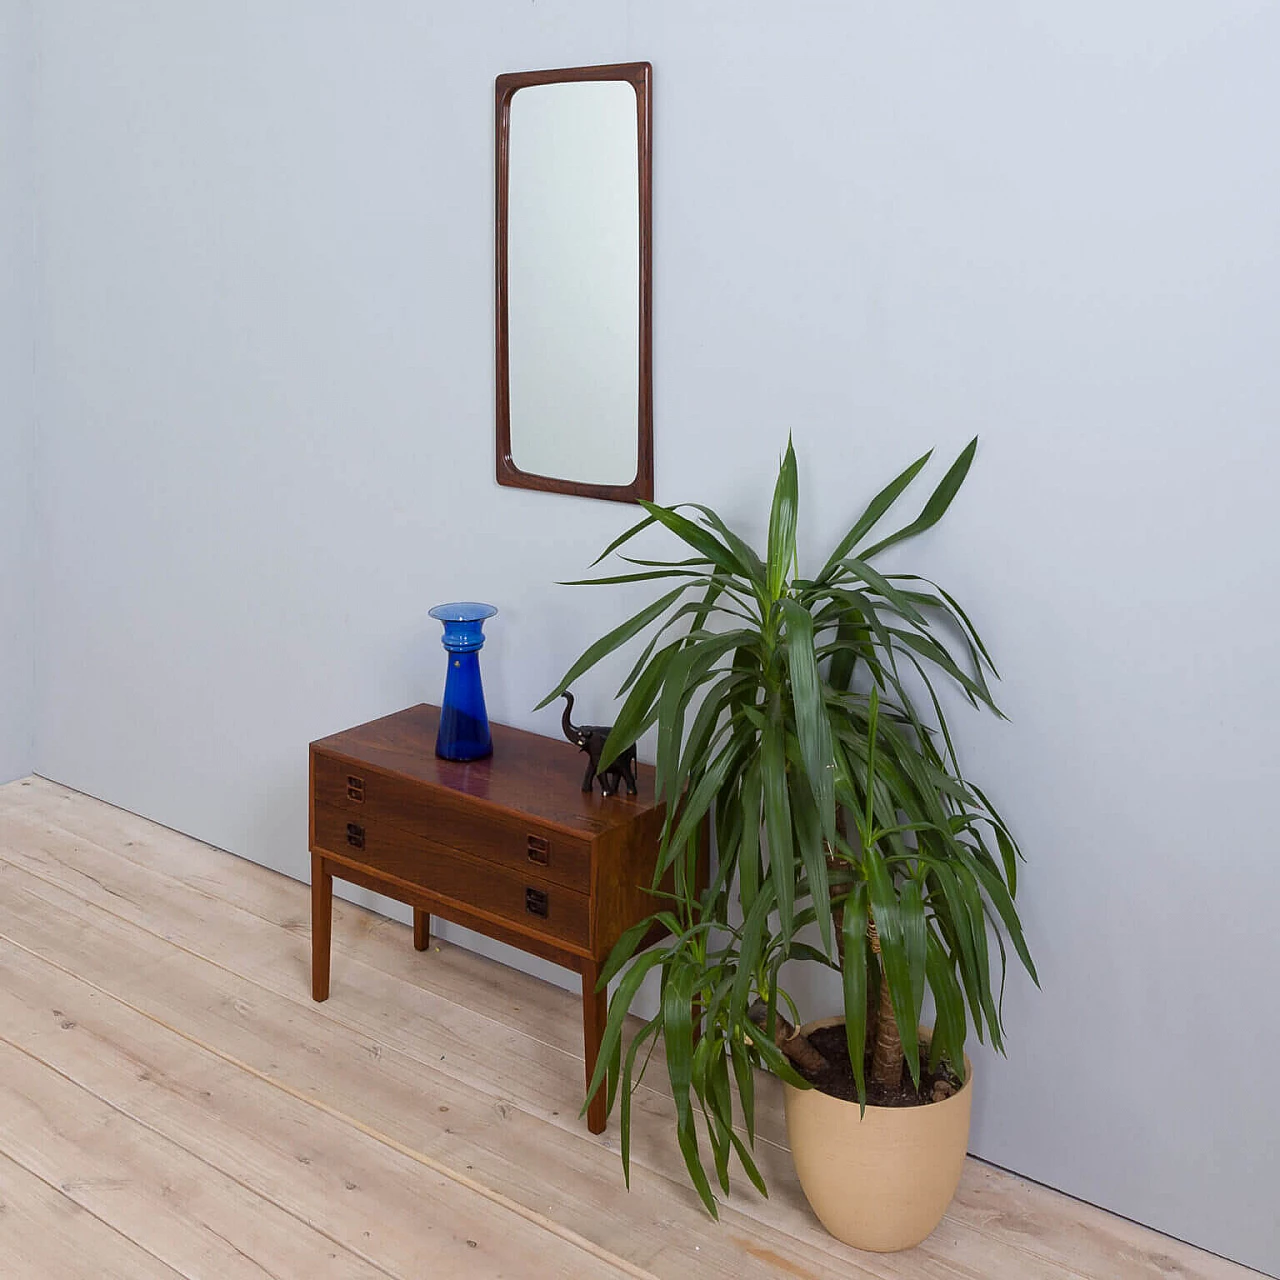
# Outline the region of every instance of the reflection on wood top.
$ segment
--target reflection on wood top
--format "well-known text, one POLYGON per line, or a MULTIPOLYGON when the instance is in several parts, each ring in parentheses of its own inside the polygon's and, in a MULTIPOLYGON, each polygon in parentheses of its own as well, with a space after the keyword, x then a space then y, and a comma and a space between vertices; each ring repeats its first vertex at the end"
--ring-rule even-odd
POLYGON ((597 785, 590 794, 580 790, 587 757, 570 743, 492 722, 493 756, 479 761, 459 762, 437 758, 435 748, 440 709, 432 704, 421 704, 314 742, 311 748, 361 765, 462 794, 502 811, 531 817, 588 838, 632 823, 643 812, 654 807, 654 769, 649 765, 637 765, 638 796, 602 796, 597 785))

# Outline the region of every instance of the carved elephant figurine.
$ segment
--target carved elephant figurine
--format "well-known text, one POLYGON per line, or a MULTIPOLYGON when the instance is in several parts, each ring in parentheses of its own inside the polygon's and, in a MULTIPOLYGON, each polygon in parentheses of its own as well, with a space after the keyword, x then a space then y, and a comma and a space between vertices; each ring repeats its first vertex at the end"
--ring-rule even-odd
POLYGON ((562 726, 565 737, 588 755, 588 764, 582 786, 584 792, 592 792, 594 779, 598 778, 603 796, 615 795, 621 783, 625 783, 628 795, 638 794, 635 774, 636 750, 634 742, 614 760, 601 767, 600 756, 612 726, 585 725, 576 727, 570 720, 575 697, 567 690, 562 696, 567 700, 562 719, 562 726))

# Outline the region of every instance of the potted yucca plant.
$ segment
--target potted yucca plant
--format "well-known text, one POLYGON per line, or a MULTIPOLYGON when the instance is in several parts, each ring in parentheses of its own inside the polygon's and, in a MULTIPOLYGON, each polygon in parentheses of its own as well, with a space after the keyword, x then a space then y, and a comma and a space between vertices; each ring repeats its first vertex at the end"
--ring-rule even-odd
POLYGON ((792 1155, 812 1206, 833 1235, 865 1248, 906 1248, 931 1232, 954 1194, 967 1144, 971 1086, 965 1044, 969 1030, 1002 1049, 1000 1002, 1007 940, 1035 979, 1014 905, 1020 850, 987 796, 963 774, 936 683, 951 683, 974 705, 999 714, 987 682, 996 671, 979 635, 953 597, 921 575, 875 569, 876 556, 937 524, 961 486, 974 456, 976 439, 957 458, 916 517, 885 537, 874 533, 931 455, 918 459, 873 498, 816 574, 802 576, 796 559, 797 467, 790 441, 776 483, 763 557, 707 507, 644 505, 647 516, 611 543, 596 564, 654 524, 673 532, 692 554, 674 560, 627 560, 628 571, 579 585, 670 581, 670 590, 589 648, 542 703, 546 705, 588 669, 649 628, 655 629, 618 693, 623 702, 601 759, 609 760, 656 724, 656 787, 668 806, 654 888, 665 878, 674 891, 656 895, 654 915, 621 938, 600 981, 619 976, 590 1095, 603 1088, 620 1111, 621 1160, 629 1182, 630 1099, 660 1036, 677 1116, 676 1136, 693 1183, 710 1213, 717 1214, 711 1177, 727 1192, 734 1157, 763 1194, 766 1188, 754 1162, 754 1069, 765 1068, 785 1081, 792 1155), (779 977, 787 960, 823 965, 841 974, 843 1014, 806 1027, 779 977), (645 976, 657 967, 661 975, 659 1011, 624 1045, 624 1024, 645 976), (700 831, 714 829, 713 872, 700 874, 700 831), (655 919, 670 932, 665 944, 637 951, 655 919), (927 990, 933 998, 933 1029, 919 1029, 927 990))

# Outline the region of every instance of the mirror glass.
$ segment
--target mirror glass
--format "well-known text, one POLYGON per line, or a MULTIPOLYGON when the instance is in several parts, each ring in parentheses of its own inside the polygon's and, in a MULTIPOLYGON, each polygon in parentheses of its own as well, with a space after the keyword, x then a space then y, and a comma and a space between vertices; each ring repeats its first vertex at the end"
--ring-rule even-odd
MULTIPOLYGON (((652 496, 648 383, 647 227, 647 96, 628 78, 591 78, 511 85, 499 115, 499 481, 624 500, 652 496)), ((593 68, 531 76, 568 75, 612 70, 593 68)))

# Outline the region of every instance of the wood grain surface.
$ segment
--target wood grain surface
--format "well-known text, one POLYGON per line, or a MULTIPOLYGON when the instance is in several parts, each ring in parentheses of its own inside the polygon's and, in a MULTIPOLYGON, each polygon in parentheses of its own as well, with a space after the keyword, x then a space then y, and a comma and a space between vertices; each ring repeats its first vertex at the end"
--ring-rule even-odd
POLYGON ((738 1186, 713 1227, 690 1192, 673 1136, 670 1097, 645 1083, 636 1095, 632 1191, 623 1189, 614 1136, 591 1137, 577 1118, 583 1080, 581 1002, 571 994, 446 943, 415 953, 409 927, 337 902, 333 945, 343 974, 327 1004, 311 1003, 307 887, 50 782, 27 780, 0 788, 0 1275, 74 1280, 103 1276, 542 1276, 875 1277, 880 1280, 1231 1280, 1255 1273, 970 1159, 944 1224, 918 1249, 888 1258, 855 1253, 827 1237, 806 1207, 791 1174, 775 1082, 759 1079, 757 1152, 771 1185, 769 1200, 738 1186))

